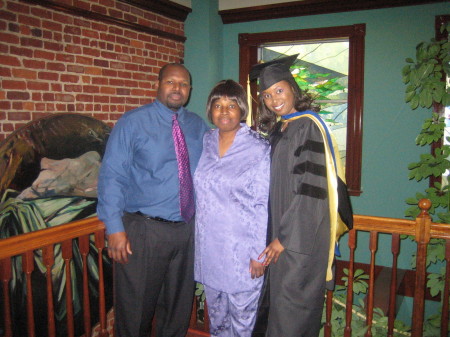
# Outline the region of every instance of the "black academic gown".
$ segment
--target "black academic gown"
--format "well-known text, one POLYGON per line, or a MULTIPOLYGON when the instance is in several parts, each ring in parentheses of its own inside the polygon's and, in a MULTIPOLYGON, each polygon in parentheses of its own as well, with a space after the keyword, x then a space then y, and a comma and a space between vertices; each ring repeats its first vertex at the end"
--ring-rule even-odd
POLYGON ((320 130, 310 118, 301 118, 290 122, 287 129, 281 132, 279 123, 271 136, 272 154, 270 195, 270 218, 272 239, 278 238, 285 249, 276 263, 272 263, 266 276, 265 288, 271 290, 268 298, 262 297, 263 301, 253 336, 263 336, 265 319, 261 316, 270 301, 266 337, 289 337, 318 336, 320 330, 326 283, 326 273, 329 253, 330 231, 330 218, 325 161, 324 142, 320 130))

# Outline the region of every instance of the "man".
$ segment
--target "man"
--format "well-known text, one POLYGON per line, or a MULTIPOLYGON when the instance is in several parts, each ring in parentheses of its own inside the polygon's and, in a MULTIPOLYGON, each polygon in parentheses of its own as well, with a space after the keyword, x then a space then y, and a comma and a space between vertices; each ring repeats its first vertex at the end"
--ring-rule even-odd
POLYGON ((192 306, 194 284, 193 273, 193 219, 182 219, 180 208, 180 189, 179 170, 172 127, 174 116, 183 132, 189 155, 190 173, 194 172, 202 150, 202 138, 208 127, 201 118, 183 107, 188 100, 191 88, 189 71, 182 64, 168 64, 160 69, 157 86, 157 98, 155 102, 130 111, 120 118, 113 130, 108 141, 99 176, 98 216, 106 224, 108 240, 108 254, 115 262, 114 283, 115 332, 118 337, 149 336, 152 319, 155 313, 157 336, 186 336, 192 306))

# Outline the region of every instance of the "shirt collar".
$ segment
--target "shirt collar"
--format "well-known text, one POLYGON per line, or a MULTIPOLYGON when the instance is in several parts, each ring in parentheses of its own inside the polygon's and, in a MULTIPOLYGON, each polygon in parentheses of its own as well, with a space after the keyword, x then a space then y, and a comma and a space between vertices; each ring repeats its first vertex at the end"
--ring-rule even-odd
POLYGON ((236 135, 242 134, 244 133, 248 133, 250 129, 248 125, 245 123, 240 123, 241 128, 238 131, 236 135))
MULTIPOLYGON (((241 135, 242 134, 248 133, 250 130, 249 126, 245 123, 240 123, 240 128, 236 133, 236 137, 241 135)), ((219 130, 216 126, 214 129, 217 134, 217 136, 218 138, 219 130)))
POLYGON ((181 120, 183 119, 185 114, 186 108, 182 106, 175 112, 167 107, 157 99, 154 102, 155 104, 162 113, 163 117, 165 117, 171 120, 173 114, 177 114, 178 115, 177 119, 181 120))

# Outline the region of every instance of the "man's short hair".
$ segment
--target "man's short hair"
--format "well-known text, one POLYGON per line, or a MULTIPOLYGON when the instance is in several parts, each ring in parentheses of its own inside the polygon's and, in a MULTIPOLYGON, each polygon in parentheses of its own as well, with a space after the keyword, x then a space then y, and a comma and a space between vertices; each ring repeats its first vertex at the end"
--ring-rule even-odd
POLYGON ((182 68, 186 70, 189 75, 189 80, 191 83, 191 75, 189 71, 183 64, 179 63, 170 63, 166 64, 162 67, 161 68, 158 75, 158 80, 159 82, 163 79, 164 75, 164 73, 168 67, 173 66, 177 66, 182 68))

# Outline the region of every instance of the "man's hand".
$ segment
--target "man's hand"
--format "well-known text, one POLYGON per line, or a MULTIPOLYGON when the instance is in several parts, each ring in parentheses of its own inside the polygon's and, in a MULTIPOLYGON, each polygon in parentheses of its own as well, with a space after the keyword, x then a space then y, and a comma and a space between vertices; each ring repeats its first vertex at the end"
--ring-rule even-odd
POLYGON ((249 269, 252 279, 258 278, 262 276, 264 273, 265 266, 260 262, 250 259, 250 264, 249 269))
POLYGON ((128 263, 128 254, 132 254, 131 247, 130 243, 125 232, 118 232, 108 235, 108 254, 110 258, 119 263, 128 263))
POLYGON ((257 260, 261 260, 265 255, 265 260, 261 263, 265 266, 268 266, 272 261, 275 263, 277 262, 280 255, 284 250, 285 249, 278 239, 279 238, 276 238, 268 245, 260 255, 257 260))

